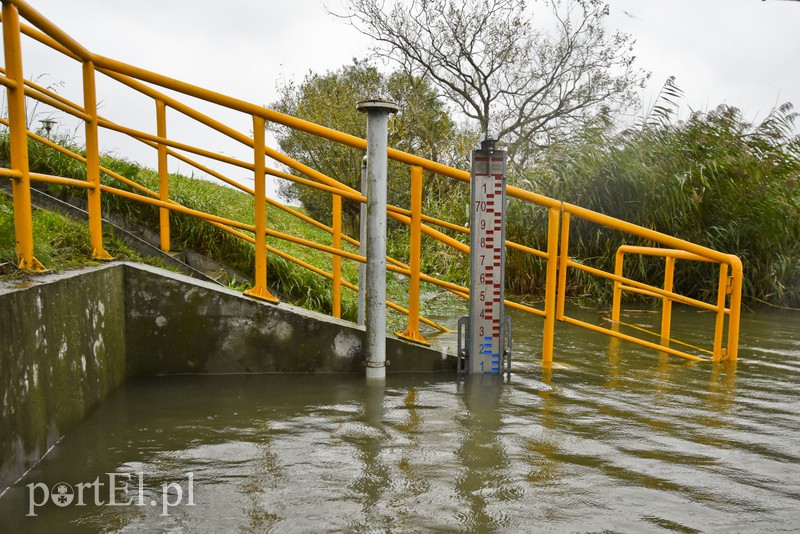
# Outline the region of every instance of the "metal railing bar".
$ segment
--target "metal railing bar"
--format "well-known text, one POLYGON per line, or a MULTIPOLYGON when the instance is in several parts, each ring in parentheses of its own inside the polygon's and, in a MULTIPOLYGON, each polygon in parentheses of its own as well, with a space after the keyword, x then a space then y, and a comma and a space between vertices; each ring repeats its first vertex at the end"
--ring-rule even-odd
POLYGON ((662 296, 649 290, 621 284, 619 287, 621 290, 639 294, 660 299, 663 298, 662 296))
POLYGON ((0 167, 0 175, 12 179, 17 179, 22 178, 23 174, 22 172, 16 169, 11 169, 0 167))
MULTIPOLYGON (((105 68, 100 65, 98 70, 111 78, 129 86, 133 89, 154 99, 163 100, 168 106, 193 119, 251 148, 253 142, 251 138, 159 91, 152 88, 125 73, 105 68)), ((326 185, 352 193, 358 193, 358 191, 335 180, 316 170, 296 161, 289 157, 266 146, 267 156, 289 167, 326 185)), ((267 108, 248 104, 249 111, 243 111, 242 109, 232 108, 252 115, 260 116, 268 120, 261 111, 267 108)), ((225 105, 212 100, 207 101, 221 105, 225 105)), ((181 91, 172 87, 164 86, 169 89, 181 91)), ((192 96, 198 97, 190 93, 183 93, 192 96)), ((228 100, 242 102, 235 99, 228 100)))
MULTIPOLYGON (((630 328, 647 334, 656 337, 663 338, 662 333, 651 331, 633 324, 628 323, 621 321, 615 321, 606 318, 604 319, 614 324, 630 328)), ((669 342, 681 345, 704 353, 713 356, 713 351, 684 342, 671 337, 667 338, 669 342)))
POLYGON ((62 54, 78 62, 84 61, 77 55, 64 46, 56 40, 51 37, 37 28, 21 22, 20 27, 21 33, 62 54))
MULTIPOLYGON (((221 173, 202 164, 178 152, 172 150, 168 150, 168 154, 194 167, 199 170, 224 182, 242 191, 251 195, 255 194, 254 190, 227 177, 221 173)), ((333 229, 325 224, 320 222, 269 197, 265 198, 267 203, 308 223, 331 234, 333 233, 333 229)), ((352 245, 358 247, 359 242, 343 233, 342 238, 352 245)))
POLYGON ((161 200, 140 195, 102 184, 99 187, 101 191, 160 207, 183 213, 205 220, 218 222, 248 231, 255 232, 255 226, 222 217, 209 214, 188 208, 180 204, 173 201, 167 202, 161 200))
MULTIPOLYGON (((161 143, 176 149, 181 150, 221 162, 249 170, 253 170, 254 165, 251 163, 179 142, 175 141, 137 130, 119 125, 107 120, 103 119, 98 122, 102 127, 125 134, 147 144, 154 144, 161 143)), ((338 189, 332 186, 312 181, 273 169, 267 168, 266 172, 270 175, 291 180, 332 194, 336 194, 357 202, 365 202, 365 198, 359 193, 352 193, 338 189)))
POLYGON ((17 8, 22 16, 47 35, 51 37, 72 54, 81 60, 86 61, 93 61, 94 55, 88 50, 23 0, 10 0, 17 8))
MULTIPOLYGON (((1 76, 3 77, 0 77, 0 84, 11 89, 16 89, 18 85, 16 81, 9 78, 5 76, 1 76)), ((4 68, 3 70, 3 74, 5 74, 4 68)))
MULTIPOLYGON (((267 251, 294 263, 330 280, 333 280, 333 275, 326 271, 297 258, 281 250, 266 244, 267 251)), ((222 224, 214 222, 209 223, 235 236, 251 243, 255 245, 255 238, 222 224)), ((449 332, 450 329, 420 315, 420 321, 443 332, 449 332)), ((387 301, 387 306, 401 313, 408 315, 409 311, 398 304, 391 301, 387 301)), ((347 288, 357 292, 359 287, 343 278, 342 285, 347 288)))
MULTIPOLYGON (((464 234, 470 235, 470 229, 456 224, 423 214, 421 220, 438 226, 464 234)), ((506 239, 505 246, 533 255, 546 259, 547 253, 506 239)), ((393 206, 390 206, 390 210, 408 217, 412 214, 410 210, 393 206)))
POLYGON ((672 292, 664 291, 663 289, 610 273, 571 260, 567 260, 566 265, 600 277, 630 285, 637 288, 651 291, 660 297, 666 297, 678 302, 711 311, 718 311, 718 306, 672 292))
POLYGON ((366 258, 357 254, 334 248, 334 247, 319 244, 311 241, 288 234, 267 228, 265 233, 269 237, 273 237, 277 238, 324 252, 337 255, 351 260, 363 263, 366 262, 366 258))
MULTIPOLYGON (((421 225, 421 231, 426 234, 468 255, 470 247, 469 246, 434 229, 426 225, 421 225)), ((397 212, 390 208, 388 215, 408 226, 410 225, 410 218, 397 212)))
MULTIPOLYGON (((25 91, 26 95, 36 98, 40 95, 43 95, 57 101, 61 104, 71 109, 58 108, 67 113, 87 121, 88 115, 85 114, 83 107, 48 89, 39 85, 28 79, 24 79, 25 91)), ((0 77, 0 83, 6 84, 1 80, 6 80, 11 83, 16 87, 16 82, 5 77, 0 77)), ((0 66, 0 73, 5 76, 6 72, 5 68, 0 66)))
MULTIPOLYGON (((56 98, 54 93, 33 85, 27 78, 24 83, 24 91, 25 95, 36 100, 75 117, 85 121, 89 119, 89 115, 85 114, 82 110, 76 108, 74 104, 63 98, 56 98)), ((6 77, 0 77, 0 83, 9 87, 16 88, 16 82, 6 77)), ((5 72, 0 66, 0 71, 5 72)))
POLYGON ((561 321, 590 330, 635 343, 645 347, 693 361, 709 361, 708 359, 689 354, 678 350, 655 343, 650 342, 609 329, 602 327, 567 316, 564 316, 561 321))
POLYGON ((621 245, 617 248, 618 252, 663 257, 671 257, 676 259, 680 259, 713 263, 719 263, 714 260, 688 252, 684 250, 676 249, 667 249, 654 247, 627 245, 621 245))
MULTIPOLYGON (((85 164, 86 158, 29 130, 27 132, 29 137, 75 160, 85 164)), ((142 192, 154 197, 159 197, 157 193, 144 186, 121 175, 105 167, 100 167, 101 172, 118 180, 142 192)), ((0 118, 0 124, 7 126, 10 125, 6 119, 0 118)))
MULTIPOLYGON (((620 286, 621 290, 627 291, 661 299, 665 297, 664 296, 648 290, 622 284, 620 286)), ((730 308, 725 308, 723 313, 730 314, 730 308)), ((714 306, 712 311, 718 311, 718 307, 714 306)))
POLYGON ((93 184, 84 180, 79 180, 45 174, 30 172, 29 175, 31 180, 42 182, 75 187, 85 189, 94 188, 93 184))
POLYGON ((728 255, 700 245, 686 241, 609 216, 571 204, 565 202, 561 204, 563 211, 601 225, 618 230, 662 244, 670 248, 679 248, 700 256, 705 257, 720 263, 729 263, 728 255))

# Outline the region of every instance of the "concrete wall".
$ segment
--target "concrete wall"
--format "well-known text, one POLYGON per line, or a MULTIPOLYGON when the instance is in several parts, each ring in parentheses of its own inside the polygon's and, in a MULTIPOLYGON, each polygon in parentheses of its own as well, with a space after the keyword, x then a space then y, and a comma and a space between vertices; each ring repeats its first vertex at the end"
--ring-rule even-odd
POLYGON ((72 425, 81 420, 116 387, 125 380, 125 316, 124 269, 119 266, 35 277, 27 282, 7 282, 0 284, 0 420, 0 491, 12 483, 37 461, 72 425))
MULTIPOLYGON (((363 372, 365 330, 353 324, 282 303, 276 305, 255 300, 231 290, 146 266, 132 265, 126 269, 128 374, 135 375, 186 373, 264 372, 278 373, 295 372, 310 373, 363 372)), ((389 338, 387 342, 387 357, 390 361, 389 372, 428 372, 454 370, 454 360, 428 348, 389 338)))
MULTIPOLYGON (((352 324, 281 303, 277 305, 254 300, 234 291, 163 270, 135 264, 118 263, 60 274, 35 276, 26 281, 0 282, 0 493, 44 455, 71 426, 82 419, 128 376, 186 373, 281 372, 327 373, 346 372, 363 373, 365 329, 352 324)), ((389 373, 455 371, 454 359, 431 349, 388 338, 389 373)))

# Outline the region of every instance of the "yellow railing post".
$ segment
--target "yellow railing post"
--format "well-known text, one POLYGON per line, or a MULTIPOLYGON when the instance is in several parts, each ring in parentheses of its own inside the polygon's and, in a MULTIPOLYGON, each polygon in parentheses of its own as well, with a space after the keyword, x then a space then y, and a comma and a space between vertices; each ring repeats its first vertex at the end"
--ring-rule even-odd
POLYGON ((568 253, 569 247, 570 213, 561 211, 561 237, 558 272, 558 301, 556 315, 556 320, 563 321, 564 317, 567 274, 567 263, 569 259, 568 253))
POLYGON ((743 267, 740 259, 734 255, 730 255, 730 262, 732 274, 731 295, 729 304, 730 308, 728 332, 728 342, 726 358, 730 361, 736 361, 738 357, 738 346, 740 326, 741 298, 743 276, 743 267))
POLYGON ((728 284, 728 264, 720 263, 720 269, 718 289, 717 308, 715 326, 715 332, 712 358, 715 363, 723 358, 723 334, 726 311, 727 294, 728 284))
MULTIPOLYGON (((622 283, 618 280, 614 280, 613 286, 612 305, 612 314, 611 318, 613 326, 619 326, 619 324, 621 313, 622 289, 622 283)), ((615 268, 614 272, 615 276, 622 277, 624 270, 624 259, 625 251, 618 247, 615 257, 615 268)))
MULTIPOLYGON (((332 315, 337 318, 341 318, 342 257, 334 254, 332 257, 332 315)), ((332 195, 332 247, 341 251, 342 229, 342 197, 339 195, 332 195)))
POLYGON ((92 258, 100 260, 109 260, 113 259, 103 248, 100 174, 98 122, 95 76, 95 68, 92 61, 83 61, 84 109, 88 117, 85 123, 86 165, 87 181, 92 185, 87 190, 87 208, 89 219, 89 237, 92 250, 92 258))
POLYGON ((245 291, 247 295, 272 302, 278 302, 277 298, 270 294, 267 285, 266 228, 266 191, 265 180, 266 168, 265 159, 266 155, 265 136, 265 122, 263 118, 253 114, 254 167, 254 206, 255 212, 254 216, 255 224, 255 283, 253 288, 245 291))
POLYGON ((423 189, 422 180, 423 168, 418 166, 411 166, 411 199, 410 252, 409 267, 410 271, 408 315, 408 327, 403 333, 397 332, 398 336, 412 341, 427 345, 429 344, 421 334, 419 330, 421 261, 421 241, 422 193, 423 189))
POLYGON ((24 82, 22 62, 19 15, 16 6, 5 1, 2 6, 3 41, 5 57, 6 75, 13 83, 7 85, 10 151, 10 168, 20 171, 21 175, 12 179, 12 186, 16 250, 20 269, 35 271, 45 271, 44 266, 34 257, 30 182, 28 152, 27 123, 25 108, 24 82))
MULTIPOLYGON (((169 201, 169 180, 168 169, 167 146, 159 141, 158 146, 158 152, 159 199, 163 201, 169 201)), ((171 247, 170 238, 170 211, 166 208, 159 208, 160 230, 160 237, 161 249, 165 252, 169 252, 171 247)), ((166 122, 166 103, 162 100, 156 100, 157 136, 160 138, 165 139, 167 135, 166 122)))
MULTIPOLYGON (((559 261, 559 225, 561 213, 559 208, 551 207, 548 213, 548 229, 547 252, 545 305, 545 314, 542 355, 542 365, 546 367, 552 365, 555 323, 558 305, 557 300, 558 269, 559 261)), ((563 255, 567 251, 562 251, 563 255)))
MULTIPOLYGON (((665 296, 662 299, 661 336, 660 341, 661 345, 669 346, 671 327, 672 298, 665 296)), ((671 256, 666 257, 663 291, 672 292, 674 284, 674 276, 675 258, 671 256)))

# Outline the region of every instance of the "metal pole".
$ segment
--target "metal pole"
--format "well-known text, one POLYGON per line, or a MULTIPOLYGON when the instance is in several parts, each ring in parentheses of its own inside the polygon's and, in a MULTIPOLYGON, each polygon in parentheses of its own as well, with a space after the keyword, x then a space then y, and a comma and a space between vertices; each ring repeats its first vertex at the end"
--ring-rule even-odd
MULTIPOLYGON (((341 297, 342 275, 342 257, 338 255, 332 255, 332 317, 341 318, 341 297)), ((342 197, 338 195, 332 195, 332 227, 333 231, 332 238, 332 247, 341 251, 342 225, 342 197)))
POLYGON ((396 104, 381 100, 370 100, 357 103, 357 110, 367 113, 367 257, 365 313, 366 333, 366 376, 368 382, 384 382, 386 373, 386 241, 388 118, 390 113, 395 113, 399 108, 396 104))
MULTIPOLYGON (((359 266, 358 316, 357 320, 358 324, 363 326, 365 323, 366 282, 366 271, 367 267, 366 263, 360 263, 359 266)), ((367 244, 367 228, 366 224, 367 216, 367 204, 363 202, 360 206, 360 230, 359 239, 360 243, 359 254, 364 257, 366 256, 367 244)), ((360 190, 363 196, 367 197, 367 155, 362 158, 361 165, 361 181, 360 190)))
POLYGON ((557 271, 559 259, 558 253, 559 239, 559 222, 561 213, 558 208, 553 207, 549 209, 548 226, 548 238, 547 242, 548 258, 546 270, 545 318, 543 335, 542 366, 548 366, 552 364, 555 323, 558 308, 557 295, 557 271))
POLYGON ((426 345, 430 345, 421 334, 419 330, 420 292, 421 236, 422 194, 423 186, 422 182, 423 170, 420 166, 411 166, 411 214, 410 235, 410 254, 409 265, 411 273, 409 285, 408 326, 405 331, 395 333, 400 337, 426 345))
POLYGON ((721 262, 720 267, 718 291, 718 297, 717 314, 715 326, 715 332, 712 361, 717 362, 723 358, 723 333, 727 298, 728 278, 728 264, 721 262))
POLYGON ((44 267, 34 256, 34 250, 30 183, 25 102, 19 15, 16 6, 3 2, 2 7, 2 21, 5 62, 7 77, 15 83, 7 85, 10 153, 11 168, 20 171, 20 175, 12 180, 15 242, 20 269, 35 271, 45 271, 44 267))
POLYGON ((100 177, 99 146, 98 119, 95 74, 95 69, 93 61, 83 61, 84 110, 89 119, 85 121, 86 164, 87 180, 91 185, 87 190, 87 209, 89 220, 89 236, 93 259, 104 260, 114 259, 105 251, 103 246, 100 177))
POLYGON ((567 277, 567 264, 569 257, 570 213, 562 211, 561 218, 561 241, 558 267, 557 298, 556 320, 563 321, 565 316, 565 300, 567 277))
MULTIPOLYGON (((660 343, 665 346, 669 346, 671 330, 672 299, 666 296, 662 298, 662 310, 661 333, 660 343)), ((666 257, 665 262, 664 291, 673 292, 674 283, 675 257, 666 257)))
MULTIPOLYGON (((159 141, 158 148, 159 197, 162 201, 169 202, 169 181, 167 151, 167 146, 159 141)), ((170 252, 171 247, 170 238, 170 210, 165 208, 159 208, 160 232, 160 240, 162 252, 170 252)), ((157 130, 158 137, 163 138, 167 138, 166 119, 166 106, 163 100, 156 100, 157 130)))
POLYGON ((738 349, 741 307, 742 273, 743 268, 741 260, 736 255, 729 255, 732 274, 731 296, 729 305, 730 309, 728 332, 727 359, 732 362, 736 362, 738 355, 738 349))
POLYGON ((261 117, 253 114, 254 175, 254 197, 255 247, 255 285, 243 294, 271 302, 277 303, 278 299, 269 292, 267 284, 266 228, 266 201, 265 178, 265 120, 261 117))
MULTIPOLYGON (((620 320, 621 314, 622 282, 615 280, 613 286, 612 309, 612 324, 618 325, 620 320)), ((615 269, 614 274, 619 277, 623 277, 624 267, 624 259, 625 251, 621 249, 618 249, 615 256, 615 269)))

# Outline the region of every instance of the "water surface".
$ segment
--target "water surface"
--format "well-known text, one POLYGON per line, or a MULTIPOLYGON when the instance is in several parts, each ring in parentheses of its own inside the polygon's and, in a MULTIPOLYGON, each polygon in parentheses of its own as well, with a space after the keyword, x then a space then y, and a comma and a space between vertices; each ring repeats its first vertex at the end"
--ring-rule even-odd
MULTIPOLYGON (((37 467, 0 499, 0 532, 159 532, 477 531, 630 532, 798 532, 800 523, 800 315, 762 312, 744 316, 739 363, 735 366, 688 362, 564 325, 557 327, 556 368, 545 374, 536 359, 541 343, 541 321, 514 315, 515 373, 501 381, 429 376, 390 376, 385 387, 367 387, 360 376, 280 376, 260 375, 163 377, 133 381, 116 391, 93 415, 72 430, 37 467), (94 505, 60 507, 50 503, 36 509, 36 517, 29 517, 28 484, 108 482, 108 473, 131 474, 130 493, 117 492, 117 501, 134 500, 127 506, 94 505), (183 503, 162 515, 162 490, 165 484, 181 485, 183 503), (193 505, 187 505, 190 472, 193 505)), ((698 344, 712 330, 713 316, 677 310, 673 328, 698 344)), ((627 313, 626 321, 657 330, 659 314, 644 311, 627 313)), ((603 316, 583 311, 581 319, 604 323, 603 316)))

